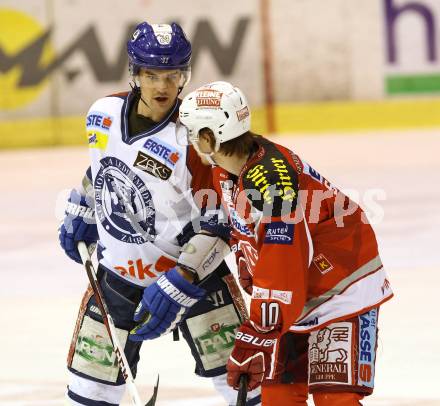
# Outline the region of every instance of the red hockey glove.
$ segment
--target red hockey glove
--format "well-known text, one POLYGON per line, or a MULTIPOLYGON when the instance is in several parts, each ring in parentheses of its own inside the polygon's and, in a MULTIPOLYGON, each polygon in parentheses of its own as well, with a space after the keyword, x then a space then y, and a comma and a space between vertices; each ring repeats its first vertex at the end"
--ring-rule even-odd
POLYGON ((245 321, 241 326, 236 335, 234 347, 227 364, 227 384, 238 391, 240 375, 248 375, 248 390, 250 391, 260 386, 264 379, 268 377, 271 373, 271 365, 276 365, 272 360, 272 356, 279 339, 279 332, 262 333, 255 330, 249 321, 245 321))

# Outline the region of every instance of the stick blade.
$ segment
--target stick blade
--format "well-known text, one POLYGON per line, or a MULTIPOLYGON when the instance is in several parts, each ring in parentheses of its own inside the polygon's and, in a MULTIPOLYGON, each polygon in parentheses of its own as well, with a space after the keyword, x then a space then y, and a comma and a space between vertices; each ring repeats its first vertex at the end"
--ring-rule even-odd
POLYGON ((159 382, 159 375, 158 375, 156 384, 155 384, 152 397, 150 399, 145 405, 146 406, 155 406, 158 392, 159 382))

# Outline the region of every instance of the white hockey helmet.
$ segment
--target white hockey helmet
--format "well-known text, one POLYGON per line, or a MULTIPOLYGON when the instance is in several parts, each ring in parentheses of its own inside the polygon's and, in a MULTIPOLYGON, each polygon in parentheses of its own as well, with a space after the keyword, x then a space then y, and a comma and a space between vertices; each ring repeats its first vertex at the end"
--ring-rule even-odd
POLYGON ((240 89, 227 82, 220 81, 210 83, 199 88, 186 96, 183 100, 179 109, 179 121, 186 127, 188 140, 192 143, 198 142, 199 136, 199 131, 204 128, 209 128, 213 133, 216 141, 215 148, 216 153, 219 150, 220 144, 240 136, 250 130, 250 110, 246 98, 240 89))

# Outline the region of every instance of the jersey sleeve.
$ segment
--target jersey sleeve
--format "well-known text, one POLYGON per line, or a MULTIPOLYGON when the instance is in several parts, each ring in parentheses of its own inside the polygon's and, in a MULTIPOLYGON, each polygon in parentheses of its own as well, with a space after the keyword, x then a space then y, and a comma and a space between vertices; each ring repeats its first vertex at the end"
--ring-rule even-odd
POLYGON ((84 175, 82 179, 80 184, 76 187, 73 188, 78 194, 86 198, 86 203, 87 203, 89 207, 94 207, 94 193, 91 169, 90 165, 84 175))
POLYGON ((203 164, 200 158, 197 154, 194 148, 190 146, 187 153, 187 167, 192 176, 190 185, 196 204, 201 208, 214 208, 218 205, 219 201, 218 195, 214 188, 212 171, 210 167, 203 164))
POLYGON ((210 166, 204 165, 201 161, 194 148, 189 146, 187 156, 187 165, 188 169, 191 174, 191 181, 190 185, 194 200, 200 211, 200 217, 199 222, 200 228, 193 227, 195 232, 202 230, 211 234, 216 235, 227 241, 230 236, 230 228, 227 220, 227 216, 221 204, 221 197, 214 185, 213 174, 213 170, 210 166))
POLYGON ((81 184, 78 190, 81 195, 88 196, 92 196, 93 194, 93 185, 91 167, 89 166, 81 182, 81 184))

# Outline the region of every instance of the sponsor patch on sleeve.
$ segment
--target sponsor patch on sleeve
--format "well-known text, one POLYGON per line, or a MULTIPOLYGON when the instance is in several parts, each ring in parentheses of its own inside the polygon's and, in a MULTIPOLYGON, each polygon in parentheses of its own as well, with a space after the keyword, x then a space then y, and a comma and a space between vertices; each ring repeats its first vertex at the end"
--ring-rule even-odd
POLYGON ((95 148, 103 150, 105 150, 107 146, 108 140, 108 134, 95 130, 88 130, 87 133, 89 148, 95 148))
POLYGON ((310 176, 319 182, 322 182, 322 178, 320 174, 320 173, 315 170, 306 162, 304 162, 304 173, 310 176))
POLYGON ((374 387, 375 362, 377 327, 377 310, 375 308, 359 316, 359 338, 358 369, 358 384, 372 388, 374 387))
POLYGON ((269 299, 270 291, 269 289, 262 288, 254 285, 252 288, 252 299, 269 299))
POLYGON ((291 304, 292 300, 292 292, 290 291, 275 290, 271 290, 271 294, 270 298, 281 302, 285 304, 291 304))
POLYGON ((317 269, 322 273, 320 274, 325 274, 333 270, 335 268, 334 267, 326 257, 321 253, 313 258, 313 263, 317 269))
POLYGON ((100 130, 109 131, 113 121, 113 118, 104 112, 93 111, 89 113, 87 117, 86 122, 87 129, 96 129, 100 130))
POLYGON ((265 225, 266 231, 265 240, 264 238, 264 243, 269 244, 279 244, 290 245, 293 243, 294 235, 294 224, 285 223, 280 221, 281 222, 275 222, 269 223, 265 225))

